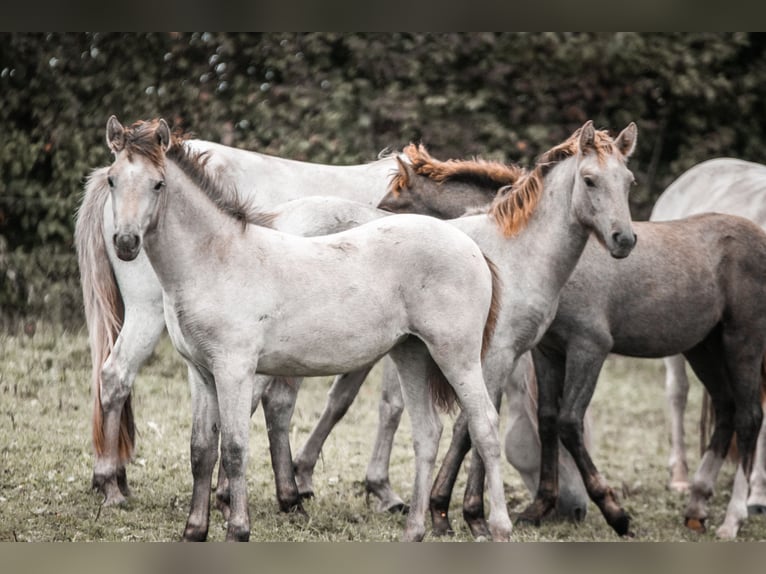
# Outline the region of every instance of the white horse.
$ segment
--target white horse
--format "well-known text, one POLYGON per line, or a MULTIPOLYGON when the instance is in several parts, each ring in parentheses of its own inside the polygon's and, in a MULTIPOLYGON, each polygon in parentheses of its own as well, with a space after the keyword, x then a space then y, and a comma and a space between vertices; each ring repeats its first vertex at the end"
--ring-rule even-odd
MULTIPOLYGON (((496 264, 504 287, 496 335, 484 360, 484 377, 497 408, 521 356, 538 342, 555 315, 561 290, 578 261, 592 233, 616 257, 626 257, 637 240, 631 226, 627 195, 634 178, 625 163, 635 148, 637 133, 636 124, 630 124, 614 141, 604 132, 596 131, 589 121, 566 141, 543 154, 534 171, 520 178, 510 191, 500 194, 490 209, 490 215, 467 216, 448 222, 467 233, 496 264)), ((455 424, 452 442, 431 494, 431 512, 435 533, 445 533, 451 530, 448 518, 450 495, 459 465, 470 446, 465 418, 461 415, 455 424)), ((480 461, 474 453, 462 512, 475 538, 487 536, 483 507, 483 474, 480 461)), ((389 452, 376 450, 380 445, 389 445, 398 420, 392 390, 381 402, 381 423, 375 452, 368 468, 368 483, 381 478, 387 482, 386 465, 389 452)), ((609 522, 620 534, 628 534, 629 518, 617 504, 611 490, 605 487, 597 501, 609 522)), ((299 473, 309 476, 321 445, 309 441, 297 456, 299 473)), ((398 197, 393 190, 382 204, 395 209, 411 206, 411 198, 398 197)), ((330 396, 336 407, 328 404, 327 413, 350 398, 338 387, 338 396, 330 396)), ((402 163, 400 175, 405 181, 412 178, 402 163)), ((511 394, 510 401, 518 412, 519 398, 511 394)), ((539 467, 539 459, 529 465, 539 467)))
MULTIPOLYGON (((194 482, 191 507, 183 537, 188 540, 206 539, 209 521, 210 486, 220 432, 222 461, 231 489, 227 540, 248 540, 250 528, 245 477, 250 410, 258 394, 254 375, 312 376, 346 372, 362 367, 389 353, 395 362, 413 427, 416 470, 411 509, 402 539, 419 541, 425 534, 424 522, 441 425, 429 392, 445 405, 456 395, 469 424, 471 436, 487 470, 491 506, 490 529, 494 540, 509 540, 511 526, 504 500, 496 413, 482 379, 481 354, 491 338, 497 311, 497 282, 490 263, 467 236, 437 219, 412 215, 393 216, 340 233, 319 238, 303 238, 267 228, 270 217, 253 210, 222 189, 205 171, 204 158, 179 143, 163 120, 126 129, 112 116, 107 123, 107 142, 116 159, 107 171, 116 231, 113 240, 118 257, 132 261, 143 247, 163 289, 165 315, 171 340, 188 365, 192 391, 193 419, 191 450, 194 482)), ((120 388, 108 388, 104 380, 101 395, 112 398, 103 408, 120 411, 126 394, 120 388)))
MULTIPOLYGON (((140 252, 135 261, 125 263, 116 256, 112 243, 114 230, 110 195, 96 192, 97 188, 106 186, 107 168, 94 171, 88 179, 82 204, 77 215, 75 235, 92 360, 92 383, 94 403, 92 415, 93 442, 95 454, 93 486, 103 492, 105 505, 122 504, 129 492, 125 466, 134 451, 134 428, 130 394, 135 377, 156 346, 165 326, 160 285, 144 253, 140 252), (102 389, 106 380, 109 388, 120 388, 129 394, 123 410, 115 419, 104 419, 102 403, 102 389)), ((369 205, 376 205, 386 192, 389 176, 396 170, 396 160, 392 156, 368 164, 352 166, 332 166, 293 161, 198 140, 187 140, 184 145, 193 150, 207 152, 207 166, 224 187, 237 189, 244 198, 252 198, 264 210, 289 200, 310 195, 324 195, 348 198, 369 205)))
MULTIPOLYGON (((658 198, 650 218, 653 222, 678 219, 705 212, 718 212, 746 217, 766 230, 766 165, 730 158, 715 158, 693 166, 673 182, 658 198)), ((671 424, 670 487, 675 490, 684 491, 689 488, 688 465, 686 456, 683 421, 689 386, 683 355, 677 355, 665 358, 666 376, 666 386, 671 424)), ((748 496, 748 482, 739 464, 733 490, 724 522, 716 531, 717 537, 730 539, 735 538, 742 523, 749 513, 761 514, 766 512, 766 423, 760 431, 748 496)))

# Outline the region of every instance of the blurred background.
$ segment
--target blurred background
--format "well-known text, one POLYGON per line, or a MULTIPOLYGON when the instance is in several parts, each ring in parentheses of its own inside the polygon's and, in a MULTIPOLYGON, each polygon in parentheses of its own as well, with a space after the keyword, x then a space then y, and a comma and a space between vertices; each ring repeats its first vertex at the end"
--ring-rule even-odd
POLYGON ((125 124, 160 116, 198 137, 265 153, 313 162, 344 164, 373 161, 383 149, 396 150, 411 142, 422 142, 439 159, 479 157, 526 165, 589 119, 615 135, 632 120, 639 126, 638 149, 630 163, 639 184, 632 193, 633 219, 647 219, 655 199, 674 178, 699 161, 724 155, 764 163, 766 136, 766 33, 508 33, 422 34, 239 33, 63 34, 0 34, 0 328, 44 320, 79 329, 84 323, 73 236, 74 218, 88 172, 111 161, 104 139, 106 119, 113 113, 125 124))

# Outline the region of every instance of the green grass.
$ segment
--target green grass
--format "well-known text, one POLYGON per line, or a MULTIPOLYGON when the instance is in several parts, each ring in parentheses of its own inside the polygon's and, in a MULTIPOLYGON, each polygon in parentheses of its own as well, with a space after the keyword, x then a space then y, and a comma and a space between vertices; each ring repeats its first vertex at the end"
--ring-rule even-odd
MULTIPOLYGON (((139 434, 135 458, 128 471, 133 494, 126 508, 100 508, 101 497, 90 490, 91 475, 89 353, 85 334, 44 325, 33 335, 0 334, 0 541, 170 541, 180 539, 192 491, 189 462, 190 400, 183 366, 166 337, 136 382, 134 403, 139 434)), ((592 454, 597 465, 620 496, 632 518, 637 541, 715 541, 714 530, 724 516, 734 469, 727 463, 719 478, 717 492, 710 504, 710 531, 702 536, 691 533, 681 525, 686 497, 666 490, 669 439, 661 362, 611 357, 607 362, 591 407, 596 432, 592 454)), ((396 541, 402 531, 404 516, 377 513, 364 497, 363 479, 377 424, 380 373, 376 370, 326 444, 314 477, 316 497, 305 504, 309 519, 278 513, 261 410, 252 419, 248 481, 253 541, 396 541)), ((591 502, 584 523, 546 521, 540 528, 516 526, 513 536, 516 541, 611 541, 618 540, 591 502)), ((290 436, 295 448, 303 443, 323 407, 331 378, 307 380, 301 392, 290 436)), ((392 455, 391 476, 393 487, 407 500, 410 496, 412 468, 409 421, 405 415, 392 455)), ((702 386, 693 382, 687 412, 690 464, 694 469, 699 459, 697 431, 702 386)), ((511 466, 506 463, 504 473, 510 513, 520 512, 531 498, 511 466)), ((462 523, 460 505, 465 476, 462 470, 451 509, 456 542, 472 540, 462 523)), ((739 540, 766 540, 766 519, 753 516, 740 531, 739 540)), ((219 513, 212 512, 209 540, 223 540, 226 528, 219 513)), ((442 453, 449 440, 451 422, 445 418, 442 453)))

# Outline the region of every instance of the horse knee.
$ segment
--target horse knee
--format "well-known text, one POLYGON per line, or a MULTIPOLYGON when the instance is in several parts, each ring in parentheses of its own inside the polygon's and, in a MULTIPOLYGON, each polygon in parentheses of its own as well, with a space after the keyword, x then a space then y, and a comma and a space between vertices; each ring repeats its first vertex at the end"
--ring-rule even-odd
POLYGON ((103 367, 101 372, 102 382, 100 393, 101 407, 106 411, 122 405, 130 394, 130 384, 126 381, 124 373, 118 367, 108 361, 103 367))
POLYGON ((563 416, 558 419, 557 424, 561 441, 567 449, 571 451, 575 447, 583 442, 583 420, 575 416, 563 416))

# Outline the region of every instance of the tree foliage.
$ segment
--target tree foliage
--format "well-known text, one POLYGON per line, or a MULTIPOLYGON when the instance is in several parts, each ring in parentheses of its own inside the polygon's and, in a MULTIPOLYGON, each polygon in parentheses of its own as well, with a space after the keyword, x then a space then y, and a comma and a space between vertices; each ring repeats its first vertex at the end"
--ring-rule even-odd
POLYGON ((639 145, 631 165, 640 183, 632 197, 634 218, 645 220, 657 195, 677 176, 699 161, 722 155, 763 162, 766 119, 766 35, 747 33, 661 33, 309 34, 179 33, 125 34, 0 34, 0 134, 0 305, 3 310, 39 315, 50 311, 52 293, 67 293, 64 308, 80 321, 76 274, 72 244, 73 220, 87 172, 110 161, 104 141, 104 125, 111 113, 125 123, 160 116, 200 137, 284 157, 335 164, 369 162, 384 148, 398 149, 411 141, 423 141, 437 158, 478 156, 527 164, 589 119, 615 133, 633 120, 639 125, 639 145), (70 287, 53 289, 57 278, 70 287))

